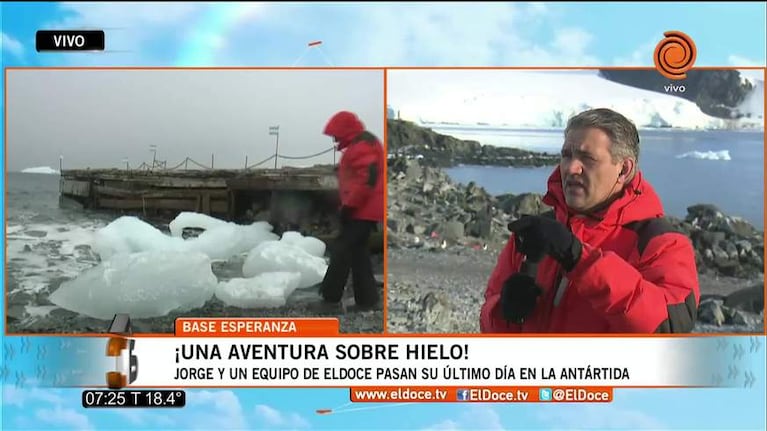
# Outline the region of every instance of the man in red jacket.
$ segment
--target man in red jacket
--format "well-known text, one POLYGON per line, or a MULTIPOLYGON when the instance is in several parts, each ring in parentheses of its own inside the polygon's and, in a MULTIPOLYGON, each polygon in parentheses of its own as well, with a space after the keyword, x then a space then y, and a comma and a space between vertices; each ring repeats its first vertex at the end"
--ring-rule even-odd
POLYGON ((485 333, 525 332, 576 333, 691 333, 695 323, 700 296, 694 250, 688 237, 674 231, 665 219, 660 199, 638 169, 639 137, 636 127, 621 114, 607 109, 595 109, 580 113, 568 122, 559 166, 548 179, 548 190, 542 201, 554 209, 550 216, 525 216, 509 225, 512 234, 490 278, 481 311, 480 328, 485 333))
POLYGON ((379 299, 377 284, 373 272, 369 254, 369 239, 377 223, 383 222, 383 207, 384 149, 378 138, 366 130, 364 125, 356 115, 347 111, 340 111, 329 120, 323 133, 333 138, 342 154, 337 171, 341 206, 340 211, 341 231, 336 244, 332 249, 330 263, 322 284, 320 291, 326 302, 337 303, 341 300, 348 277, 351 271, 356 305, 365 308, 377 306, 379 299))

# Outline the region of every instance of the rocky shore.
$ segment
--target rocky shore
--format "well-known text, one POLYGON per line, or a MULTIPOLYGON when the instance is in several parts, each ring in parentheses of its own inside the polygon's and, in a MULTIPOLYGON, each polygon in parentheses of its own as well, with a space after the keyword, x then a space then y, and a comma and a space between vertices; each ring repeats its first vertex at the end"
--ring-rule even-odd
MULTIPOLYGON (((388 330, 392 332, 478 332, 478 317, 487 280, 509 235, 507 224, 522 214, 539 214, 548 210, 538 194, 490 196, 484 189, 473 184, 462 185, 454 183, 440 168, 416 159, 390 154, 388 192, 388 330)), ((744 220, 724 214, 713 205, 702 204, 689 207, 685 219, 669 217, 676 228, 690 237, 695 248, 702 295, 696 332, 762 332, 764 325, 764 290, 763 285, 764 235, 744 220)))
POLYGON ((450 136, 439 134, 427 128, 419 127, 407 121, 391 119, 387 121, 387 148, 390 155, 389 169, 392 170, 392 163, 398 163, 402 160, 418 159, 424 166, 450 167, 462 164, 470 165, 497 166, 546 166, 558 163, 558 155, 547 153, 533 152, 514 148, 498 147, 487 145, 483 145, 476 141, 462 140, 450 136))

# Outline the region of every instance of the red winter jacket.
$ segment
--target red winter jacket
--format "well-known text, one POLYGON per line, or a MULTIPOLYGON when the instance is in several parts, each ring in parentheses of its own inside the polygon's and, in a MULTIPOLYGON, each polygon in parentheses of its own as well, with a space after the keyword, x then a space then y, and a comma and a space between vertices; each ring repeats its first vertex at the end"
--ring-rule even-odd
POLYGON ((353 219, 383 222, 384 162, 384 153, 382 144, 377 137, 366 131, 364 125, 354 113, 343 111, 334 115, 329 121, 324 130, 324 134, 334 137, 338 143, 337 149, 343 152, 338 167, 338 180, 341 205, 352 208, 351 215, 353 219))
POLYGON ((639 172, 625 188, 623 194, 596 218, 574 215, 566 205, 558 167, 550 177, 544 203, 553 207, 556 219, 565 224, 583 242, 583 252, 579 263, 568 273, 564 273, 559 264, 547 256, 538 264, 537 283, 544 291, 533 311, 521 325, 507 322, 500 311, 500 296, 503 282, 520 269, 522 255, 515 251, 513 236, 501 254, 489 281, 481 311, 480 328, 483 333, 531 332, 544 333, 627 333, 690 332, 693 328, 700 296, 694 250, 688 237, 670 230, 636 229, 638 222, 663 216, 662 204, 651 186, 639 172))

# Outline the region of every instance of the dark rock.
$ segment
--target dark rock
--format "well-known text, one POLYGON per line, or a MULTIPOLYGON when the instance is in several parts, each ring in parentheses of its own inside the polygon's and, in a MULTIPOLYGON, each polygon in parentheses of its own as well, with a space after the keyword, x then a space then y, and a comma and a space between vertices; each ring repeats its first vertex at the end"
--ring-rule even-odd
MULTIPOLYGON (((694 102, 705 114, 724 119, 740 118, 744 115, 736 109, 754 87, 751 83, 741 81, 740 72, 735 70, 692 70, 687 72, 687 77, 683 80, 677 81, 675 85, 685 85, 685 92, 674 93, 675 96, 694 102)), ((668 85, 669 80, 653 70, 601 70, 600 75, 609 80, 639 88, 665 94, 664 86, 668 85)))
POLYGON ((387 222, 387 229, 389 233, 392 232, 397 232, 399 224, 397 220, 392 219, 388 219, 387 222))
POLYGON ((763 285, 759 284, 749 288, 739 290, 727 296, 724 300, 723 304, 727 307, 752 313, 758 313, 764 311, 764 289, 763 285))
POLYGON ((394 173, 407 172, 407 177, 413 178, 421 176, 416 167, 406 167, 401 160, 418 160, 422 166, 443 167, 451 167, 462 164, 483 166, 487 165, 498 166, 551 166, 559 163, 559 156, 555 154, 539 153, 514 148, 498 147, 483 145, 475 141, 466 141, 437 133, 427 128, 418 126, 408 121, 389 119, 387 123, 387 148, 394 161, 390 160, 388 165, 390 170, 394 169, 394 173))
POLYGON ((727 320, 724 312, 722 308, 722 302, 717 300, 710 300, 701 302, 698 312, 698 319, 703 322, 720 326, 724 324, 727 320))

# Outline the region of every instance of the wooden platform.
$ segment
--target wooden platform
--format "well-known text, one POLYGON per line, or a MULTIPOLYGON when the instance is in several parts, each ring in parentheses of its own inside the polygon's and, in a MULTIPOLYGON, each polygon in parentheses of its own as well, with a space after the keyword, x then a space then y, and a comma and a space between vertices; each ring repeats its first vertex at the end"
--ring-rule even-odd
POLYGON ((244 207, 238 204, 238 198, 255 193, 290 192, 315 192, 330 196, 337 191, 337 181, 332 167, 322 168, 294 168, 255 170, 250 171, 238 170, 140 171, 132 171, 113 169, 64 170, 61 175, 60 186, 61 196, 78 202, 86 208, 94 209, 139 211, 147 214, 162 211, 176 212, 192 211, 233 220, 238 217, 238 209, 244 207))
MULTIPOLYGON (((315 236, 328 243, 337 235, 338 185, 333 165, 326 167, 241 170, 133 171, 110 169, 62 170, 60 182, 60 199, 74 201, 86 209, 110 211, 141 216, 148 219, 170 221, 183 211, 197 212, 233 222, 270 221, 277 232, 298 227, 306 234, 315 236)), ((370 252, 379 253, 383 251, 383 225, 379 224, 379 230, 370 237, 370 252)))

